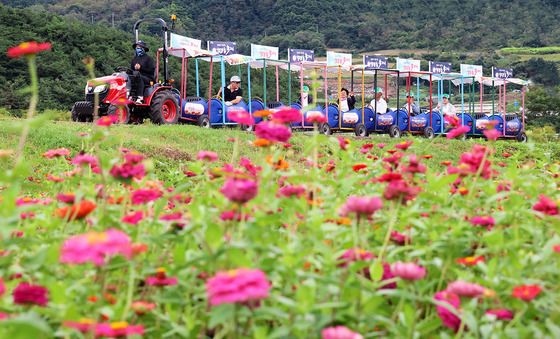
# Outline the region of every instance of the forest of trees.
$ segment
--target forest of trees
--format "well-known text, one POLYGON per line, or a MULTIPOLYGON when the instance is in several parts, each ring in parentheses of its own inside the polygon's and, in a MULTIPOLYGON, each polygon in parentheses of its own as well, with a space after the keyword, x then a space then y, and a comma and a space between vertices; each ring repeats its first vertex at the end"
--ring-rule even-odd
MULTIPOLYGON (((474 0, 393 1, 347 0, 343 2, 336 0, 205 0, 189 1, 167 0, 97 0, 0 0, 0 28, 4 34, 0 44, 2 51, 24 40, 53 41, 53 51, 42 55, 39 69, 41 77, 41 108, 69 109, 73 102, 81 99, 87 76, 82 61, 87 55, 96 59, 96 75, 110 74, 115 67, 127 64, 131 56, 132 26, 137 19, 144 17, 168 17, 175 13, 178 18, 176 29, 178 33, 203 40, 231 40, 237 42, 242 53, 250 54, 250 42, 278 46, 284 58, 287 48, 314 49, 320 56, 328 48, 341 48, 354 53, 387 49, 418 49, 431 50, 427 55, 402 54, 394 56, 422 58, 424 66, 428 60, 451 61, 457 71, 460 63, 482 64, 487 70, 492 66, 513 67, 516 76, 531 79, 535 85, 544 86, 535 92, 541 102, 556 102, 557 87, 560 83, 557 63, 536 58, 523 61, 513 55, 501 55, 495 51, 503 47, 536 47, 560 44, 560 23, 555 16, 560 10, 560 1, 554 0, 481 2, 474 0)), ((27 70, 23 60, 10 60, 3 53, 0 57, 0 107, 20 109, 26 106, 26 99, 20 90, 27 82, 27 70)), ((254 72, 255 89, 259 86, 260 73, 254 72)), ((157 37, 144 37, 154 46, 158 42, 157 37)), ((202 76, 207 78, 207 69, 204 63, 201 67, 202 76)), ((545 109, 556 114, 559 109, 550 105, 545 109)), ((194 76, 189 76, 189 87, 194 87, 194 76)), ((543 105, 534 107, 544 111, 543 105)))

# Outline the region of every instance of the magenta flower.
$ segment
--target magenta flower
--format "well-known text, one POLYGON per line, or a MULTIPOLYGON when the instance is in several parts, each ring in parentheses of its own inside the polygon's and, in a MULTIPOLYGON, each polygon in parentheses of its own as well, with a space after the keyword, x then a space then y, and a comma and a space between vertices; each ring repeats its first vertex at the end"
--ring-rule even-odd
POLYGON ((533 206, 533 210, 540 212, 546 215, 554 216, 559 214, 559 209, 557 204, 550 198, 546 196, 541 194, 540 196, 539 194, 539 201, 533 206))
POLYGON ((136 211, 122 217, 121 221, 132 225, 137 225, 143 218, 143 212, 141 211, 136 211))
POLYGON ((288 185, 280 188, 278 192, 277 196, 282 197, 300 197, 304 195, 306 191, 306 190, 305 186, 301 185, 288 185))
POLYGON ((396 262, 391 266, 391 271, 395 276, 405 280, 419 280, 424 278, 426 274, 426 270, 424 267, 411 263, 396 262))
POLYGON ((23 283, 19 283, 13 291, 13 303, 20 305, 31 305, 46 306, 48 303, 48 291, 45 287, 38 285, 32 285, 26 282, 21 282, 23 283))
POLYGON ((114 164, 109 173, 116 179, 121 180, 128 180, 133 178, 140 179, 144 177, 146 173, 144 165, 142 163, 136 164, 126 162, 120 165, 114 164))
MULTIPOLYGON (((456 332, 460 327, 461 323, 461 319, 451 311, 447 308, 441 305, 437 305, 436 308, 438 315, 442 321, 445 326, 452 329, 456 332)), ((442 302, 447 304, 458 313, 460 305, 460 300, 459 296, 451 292, 446 290, 435 293, 434 300, 437 301, 442 302)))
POLYGON ((110 337, 108 338, 126 337, 136 335, 142 336, 144 333, 144 329, 142 325, 131 325, 126 322, 122 321, 123 322, 103 323, 99 323, 95 325, 95 337, 110 337))
POLYGON ((70 155, 70 151, 68 149, 64 148, 60 148, 56 149, 51 149, 44 153, 43 152, 43 157, 50 159, 54 158, 55 157, 61 157, 68 156, 70 155))
POLYGON ((249 112, 246 111, 241 109, 236 109, 238 110, 230 110, 227 114, 227 115, 230 120, 235 122, 239 124, 251 126, 254 125, 255 121, 253 117, 251 116, 249 112))
POLYGON ((5 293, 6 289, 4 282, 4 281, 1 277, 0 280, 0 297, 5 293))
POLYGON ((243 269, 218 272, 215 276, 209 279, 206 283, 207 294, 210 305, 214 306, 222 304, 226 304, 237 303, 254 305, 254 302, 257 302, 268 297, 271 286, 266 277, 265 273, 260 270, 254 269, 243 269))
POLYGON ((156 189, 139 189, 137 190, 132 192, 131 199, 132 204, 138 205, 139 204, 144 204, 158 199, 163 195, 162 192, 156 189))
POLYGON ((447 291, 455 294, 460 296, 469 297, 477 297, 485 294, 486 288, 480 285, 459 280, 450 283, 447 287, 447 291))
POLYGON ((487 129, 483 131, 484 136, 489 140, 497 140, 502 134, 501 132, 493 128, 494 129, 487 129))
POLYGON ((332 326, 334 327, 329 327, 322 330, 321 333, 322 339, 361 339, 364 337, 358 333, 352 331, 348 328, 344 326, 332 326))
POLYGON ((255 133, 258 138, 265 139, 274 142, 281 142, 283 143, 288 142, 292 134, 289 128, 283 124, 270 121, 264 121, 256 125, 255 129, 255 133))
POLYGON ((152 276, 148 276, 145 281, 147 285, 152 286, 172 286, 177 284, 179 280, 175 277, 171 277, 167 276, 166 271, 164 268, 158 268, 156 272, 156 275, 152 276))
POLYGON ((77 154, 72 160, 72 164, 80 166, 87 165, 88 165, 92 168, 97 167, 99 163, 97 157, 87 154, 77 154))
POLYGON ((339 259, 340 262, 339 267, 346 267, 351 263, 357 261, 369 261, 376 257, 371 252, 361 249, 357 248, 353 248, 345 251, 339 259))
POLYGON ((390 239, 395 243, 402 246, 403 245, 410 244, 411 242, 410 238, 406 235, 397 231, 392 231, 390 235, 390 239))
POLYGON ((383 204, 380 198, 376 197, 367 197, 355 196, 353 195, 348 198, 346 202, 339 211, 340 215, 344 217, 350 214, 354 213, 358 216, 370 216, 378 210, 382 208, 383 204))
POLYGON ((309 123, 318 123, 318 124, 322 123, 326 123, 328 120, 326 116, 319 111, 308 111, 305 115, 305 121, 309 123))
POLYGON ((258 185, 255 181, 247 179, 228 178, 222 187, 220 191, 226 198, 233 202, 242 204, 247 202, 253 199, 258 193, 258 185))
POLYGON ((486 311, 486 313, 485 314, 494 316, 497 318, 495 319, 504 320, 512 320, 514 317, 514 313, 511 311, 507 309, 493 309, 486 311))
POLYGON ((60 260, 62 263, 73 264, 81 264, 90 262, 97 266, 101 266, 105 264, 110 257, 117 255, 121 255, 129 259, 132 254, 132 244, 130 239, 124 232, 114 229, 110 229, 104 232, 99 232, 91 231, 84 234, 73 236, 66 240, 62 246, 60 260))
POLYGON ((271 118, 274 122, 283 123, 281 124, 287 123, 298 122, 302 120, 302 115, 300 111, 294 108, 288 107, 282 107, 272 114, 271 118))
POLYGON ((214 152, 208 151, 200 151, 197 155, 197 160, 201 160, 209 162, 214 162, 218 160, 218 154, 214 152))
POLYGON ((489 230, 495 225, 495 221, 493 217, 489 216, 474 216, 476 217, 472 217, 469 221, 472 225, 485 227, 489 230))
POLYGON ((468 132, 470 131, 470 127, 466 126, 460 126, 458 127, 453 129, 448 132, 446 136, 448 140, 449 139, 453 139, 463 135, 468 132))

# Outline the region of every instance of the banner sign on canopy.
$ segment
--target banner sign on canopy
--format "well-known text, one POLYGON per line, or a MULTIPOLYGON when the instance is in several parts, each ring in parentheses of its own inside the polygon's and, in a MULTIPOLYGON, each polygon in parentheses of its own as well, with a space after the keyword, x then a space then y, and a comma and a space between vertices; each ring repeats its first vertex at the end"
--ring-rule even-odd
POLYGON ((513 76, 513 69, 511 68, 498 68, 492 67, 492 77, 500 79, 505 79, 512 78, 513 76))
POLYGON ((463 76, 482 77, 483 75, 483 66, 481 65, 461 64, 460 67, 460 72, 463 76))
POLYGON ((376 56, 364 55, 363 58, 363 62, 365 69, 388 69, 388 58, 386 57, 380 56, 376 56))
POLYGON ((332 51, 327 51, 327 65, 330 66, 335 66, 350 67, 352 64, 352 55, 349 53, 340 53, 332 51))
POLYGON ((172 33, 170 35, 170 48, 182 49, 201 49, 201 40, 191 38, 172 33))
POLYGON ((397 68, 399 71, 406 72, 416 72, 420 71, 420 60, 407 59, 397 58, 397 68))
POLYGON ((251 56, 256 59, 267 59, 278 60, 279 58, 279 54, 278 47, 274 47, 261 45, 251 44, 251 56))
POLYGON ((293 49, 288 49, 288 60, 292 63, 309 62, 313 62, 314 60, 314 52, 313 50, 293 49))
POLYGON ((207 46, 208 50, 215 54, 225 56, 235 54, 237 53, 236 46, 236 42, 222 41, 209 41, 207 42, 208 48, 207 46))
POLYGON ((436 74, 442 74, 449 73, 451 72, 452 64, 449 62, 443 62, 429 61, 429 72, 436 74))

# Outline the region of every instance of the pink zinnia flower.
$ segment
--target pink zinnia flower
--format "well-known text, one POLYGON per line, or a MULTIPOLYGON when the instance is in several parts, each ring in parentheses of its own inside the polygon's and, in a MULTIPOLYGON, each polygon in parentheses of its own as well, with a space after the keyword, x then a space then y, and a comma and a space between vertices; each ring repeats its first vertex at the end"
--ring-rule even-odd
POLYGON ((146 284, 152 286, 172 286, 177 284, 179 280, 175 277, 171 277, 167 276, 166 271, 164 268, 158 268, 155 276, 150 276, 146 278, 146 284))
POLYGON ((304 195, 306 191, 306 190, 305 186, 301 185, 288 185, 280 188, 277 195, 281 197, 300 197, 304 195))
POLYGON ((386 187, 384 192, 383 197, 388 200, 397 200, 403 203, 412 200, 417 196, 420 191, 420 188, 411 185, 407 182, 403 180, 394 180, 389 182, 389 183, 386 187))
POLYGON ((485 314, 494 316, 497 318, 495 319, 504 320, 511 320, 515 317, 514 316, 513 312, 507 309, 493 309, 486 311, 485 314))
POLYGON ((447 291, 455 294, 460 296, 469 297, 477 297, 485 294, 486 288, 480 285, 459 280, 450 283, 447 287, 447 291))
POLYGON ((101 266, 105 264, 110 257, 117 255, 122 255, 127 258, 130 258, 132 254, 132 244, 130 239, 124 232, 114 229, 110 229, 104 232, 99 232, 91 231, 84 234, 73 236, 65 241, 61 250, 60 260, 62 263, 75 264, 81 264, 90 262, 97 266, 101 266))
POLYGON ((46 151, 48 152, 43 153, 43 157, 51 159, 55 157, 69 156, 70 155, 70 151, 68 149, 64 148, 59 148, 57 149, 53 149, 46 151))
POLYGON ((257 137, 261 139, 265 139, 274 142, 281 142, 283 143, 288 142, 292 134, 289 128, 283 124, 270 121, 264 121, 256 125, 255 129, 255 133, 257 137))
POLYGON ((426 274, 426 270, 424 267, 411 263, 395 262, 391 268, 391 272, 397 277, 407 280, 419 280, 424 278, 426 274))
MULTIPOLYGON (((447 308, 441 305, 437 305, 436 308, 438 315, 442 321, 445 326, 452 329, 456 332, 460 327, 461 323, 461 319, 447 308)), ((434 300, 448 304, 452 308, 458 312, 460 305, 460 300, 459 296, 451 292, 445 290, 435 293, 434 300)))
POLYGON ((403 172, 415 174, 416 173, 425 173, 426 171, 426 166, 422 164, 421 164, 416 155, 410 155, 409 157, 409 161, 408 166, 403 167, 403 172))
POLYGON ((31 305, 46 306, 48 302, 48 291, 45 287, 38 285, 32 285, 26 282, 20 282, 13 291, 13 300, 15 304, 24 305, 31 305))
POLYGON ((258 185, 255 181, 247 179, 228 178, 222 187, 220 191, 226 198, 233 202, 239 203, 243 204, 254 198, 258 192, 258 185))
POLYGON ((341 267, 346 267, 351 263, 357 261, 369 261, 376 257, 371 252, 357 248, 353 248, 345 251, 339 259, 340 262, 338 266, 341 267))
POLYGON ((100 118, 96 121, 96 125, 98 126, 102 126, 107 127, 119 121, 119 117, 116 115, 107 115, 100 118))
POLYGON ((105 323, 100 323, 95 325, 95 337, 108 337, 112 338, 119 337, 125 337, 129 336, 136 335, 142 336, 144 333, 144 329, 142 325, 131 325, 126 322, 122 321, 121 322, 105 323))
POLYGON ((350 143, 350 141, 344 137, 338 136, 337 138, 339 145, 340 149, 345 151, 346 149, 347 151, 348 146, 350 143))
POLYGON ((137 190, 132 192, 131 199, 132 204, 138 205, 139 204, 144 204, 158 199, 163 195, 162 192, 156 189, 139 189, 137 190))
POLYGON ((218 160, 218 154, 214 152, 208 151, 200 151, 197 155, 197 160, 201 160, 209 162, 214 162, 218 160))
POLYGON ((228 118, 233 121, 239 124, 251 126, 254 125, 255 121, 253 117, 251 116, 249 112, 248 112, 241 109, 237 110, 234 110, 227 113, 228 118))
POLYGON ((540 286, 538 285, 520 285, 522 286, 518 286, 514 287, 512 294, 513 297, 520 299, 524 301, 530 301, 537 297, 540 293, 542 290, 540 286))
POLYGON ((370 216, 378 210, 382 208, 383 204, 381 199, 377 197, 367 197, 355 196, 353 195, 348 198, 346 202, 341 208, 339 212, 341 216, 346 216, 350 214, 354 213, 358 216, 370 216))
POLYGON ((110 173, 115 179, 124 180, 128 180, 134 178, 138 179, 142 179, 146 174, 144 165, 140 163, 136 164, 126 162, 120 165, 116 164, 111 168, 110 173))
POLYGON ((541 194, 540 196, 539 194, 539 201, 533 206, 533 210, 540 212, 546 215, 555 216, 553 215, 558 215, 559 213, 558 205, 550 198, 546 196, 541 194))
POLYGON ((397 231, 392 231, 390 235, 390 239, 397 244, 400 245, 410 244, 411 242, 410 238, 406 235, 397 231))
POLYGON ((459 127, 459 125, 460 119, 455 115, 444 115, 444 117, 445 125, 449 125, 453 128, 459 127))
POLYGON ((4 282, 2 278, 0 278, 0 297, 4 294, 6 290, 4 282))
POLYGON ((266 277, 265 273, 260 270, 254 269, 243 269, 218 272, 215 276, 209 279, 206 283, 207 294, 210 305, 214 306, 222 304, 239 303, 245 304, 257 302, 268 297, 271 286, 266 277))
POLYGON ((477 226, 488 227, 486 228, 490 230, 495 224, 495 221, 493 217, 489 216, 474 216, 476 217, 472 217, 469 221, 472 225, 477 226))
POLYGON ((128 224, 135 225, 139 223, 143 218, 143 212, 141 211, 136 211, 122 217, 121 221, 128 224))
POLYGON ((493 129, 487 129, 483 131, 483 133, 488 140, 492 140, 494 141, 498 139, 502 134, 501 132, 497 130, 492 128, 493 129))
POLYGON ((305 120, 306 122, 311 123, 318 123, 318 124, 327 122, 328 120, 326 116, 320 112, 318 111, 309 111, 306 113, 305 120))
POLYGON ((446 136, 448 140, 449 139, 453 139, 463 135, 468 132, 470 131, 470 127, 466 126, 462 125, 464 126, 460 126, 449 131, 446 136))
POLYGON ((402 150, 407 150, 413 143, 413 141, 407 140, 408 141, 404 141, 395 145, 395 148, 402 150))
POLYGON ((329 327, 324 329, 321 331, 322 339, 361 339, 364 337, 358 333, 352 331, 346 327, 344 326, 332 326, 334 327, 329 327))
POLYGON ((271 119, 276 122, 284 124, 285 123, 298 122, 302 120, 302 115, 300 111, 294 108, 288 107, 283 107, 278 110, 272 114, 271 119))

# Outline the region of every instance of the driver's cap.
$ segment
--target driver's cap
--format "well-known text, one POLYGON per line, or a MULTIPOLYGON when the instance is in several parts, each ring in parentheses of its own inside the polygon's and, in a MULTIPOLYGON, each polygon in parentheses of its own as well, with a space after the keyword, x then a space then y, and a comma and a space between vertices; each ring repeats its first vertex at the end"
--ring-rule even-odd
POLYGON ((241 80, 239 76, 235 75, 231 77, 230 82, 241 82, 241 80))

